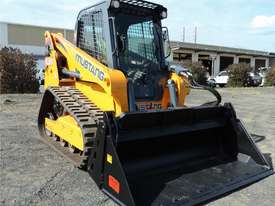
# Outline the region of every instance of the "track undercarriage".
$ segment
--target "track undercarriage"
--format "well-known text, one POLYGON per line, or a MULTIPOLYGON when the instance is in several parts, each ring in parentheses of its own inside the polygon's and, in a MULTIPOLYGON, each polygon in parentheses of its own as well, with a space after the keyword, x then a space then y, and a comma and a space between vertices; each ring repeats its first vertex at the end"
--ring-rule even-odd
POLYGON ((87 168, 88 159, 91 154, 91 152, 99 123, 103 120, 103 113, 78 90, 72 87, 50 87, 45 93, 42 103, 42 109, 39 116, 39 126, 40 132, 45 141, 51 145, 56 150, 71 161, 78 167, 83 168, 87 168))

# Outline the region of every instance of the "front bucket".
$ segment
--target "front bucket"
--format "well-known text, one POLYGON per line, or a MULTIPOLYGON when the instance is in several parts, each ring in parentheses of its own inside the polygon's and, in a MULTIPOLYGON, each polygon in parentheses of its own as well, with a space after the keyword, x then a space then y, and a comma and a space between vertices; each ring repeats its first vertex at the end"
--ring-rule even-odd
POLYGON ((114 200, 121 205, 134 206, 145 206, 149 205, 160 206, 195 205, 259 180, 272 174, 272 167, 260 152, 240 121, 236 118, 234 110, 230 103, 224 106, 188 108, 157 112, 134 113, 126 114, 117 120, 117 135, 107 135, 106 141, 104 145, 104 160, 101 168, 102 182, 99 186, 114 200))

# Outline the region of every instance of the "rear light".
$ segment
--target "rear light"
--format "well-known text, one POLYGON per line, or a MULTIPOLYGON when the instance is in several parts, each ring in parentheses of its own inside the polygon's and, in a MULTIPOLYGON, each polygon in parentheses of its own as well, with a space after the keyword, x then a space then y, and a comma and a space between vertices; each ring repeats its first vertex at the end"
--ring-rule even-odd
POLYGON ((108 182, 109 187, 113 189, 116 193, 120 193, 120 185, 119 181, 115 178, 113 176, 109 175, 108 182))

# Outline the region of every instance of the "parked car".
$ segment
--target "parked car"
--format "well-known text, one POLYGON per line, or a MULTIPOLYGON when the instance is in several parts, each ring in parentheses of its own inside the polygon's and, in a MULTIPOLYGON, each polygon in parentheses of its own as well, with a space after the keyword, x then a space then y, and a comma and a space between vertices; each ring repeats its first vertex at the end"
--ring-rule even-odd
POLYGON ((227 85, 229 79, 229 75, 227 71, 223 71, 221 72, 213 79, 211 79, 208 81, 210 86, 212 85, 222 87, 226 86, 226 83, 227 85))
POLYGON ((214 79, 209 77, 207 81, 207 85, 210 87, 215 88, 216 86, 215 80, 214 79))
POLYGON ((260 73, 254 72, 249 72, 249 76, 247 81, 247 85, 245 86, 250 86, 255 87, 260 86, 262 83, 263 78, 258 74, 260 73))
POLYGON ((40 85, 44 85, 44 69, 40 69, 38 73, 38 77, 39 83, 40 85))

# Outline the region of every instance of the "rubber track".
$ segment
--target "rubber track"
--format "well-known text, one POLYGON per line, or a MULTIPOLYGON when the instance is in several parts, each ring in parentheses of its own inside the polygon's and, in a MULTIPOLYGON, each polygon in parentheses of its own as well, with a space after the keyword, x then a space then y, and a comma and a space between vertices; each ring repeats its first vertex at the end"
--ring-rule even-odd
POLYGON ((53 95, 64 108, 66 112, 68 112, 76 121, 81 129, 84 143, 84 149, 82 154, 78 153, 71 153, 68 148, 60 145, 59 142, 53 140, 52 138, 48 137, 48 142, 56 151, 60 153, 69 160, 76 166, 82 169, 87 169, 88 160, 92 152, 95 137, 96 137, 97 128, 101 121, 103 121, 103 112, 95 105, 83 94, 77 89, 73 87, 49 87, 47 90, 53 95))

